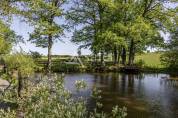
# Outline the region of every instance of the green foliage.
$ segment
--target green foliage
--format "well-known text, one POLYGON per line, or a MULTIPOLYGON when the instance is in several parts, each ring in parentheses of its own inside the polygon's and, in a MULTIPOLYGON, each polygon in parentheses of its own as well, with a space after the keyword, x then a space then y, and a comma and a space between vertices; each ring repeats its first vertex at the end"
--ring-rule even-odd
POLYGON ((8 68, 8 70, 14 72, 12 71, 16 70, 21 73, 22 76, 25 77, 29 77, 34 71, 35 63, 34 65, 33 59, 29 56, 25 54, 21 53, 14 53, 16 54, 7 55, 5 58, 5 62, 8 68))
POLYGON ((112 111, 113 117, 114 118, 123 118, 127 116, 126 110, 127 111, 126 107, 122 108, 120 108, 117 106, 115 107, 114 107, 112 111))
POLYGON ((0 3, 0 19, 2 19, 8 21, 12 20, 11 17, 12 19, 12 15, 17 13, 18 12, 16 8, 14 3, 20 0, 1 0, 0 3))
POLYGON ((48 48, 48 56, 47 71, 49 74, 51 70, 52 58, 51 60, 52 47, 55 42, 56 41, 60 40, 60 39, 63 34, 64 25, 60 24, 56 22, 56 19, 62 19, 64 13, 62 8, 64 3, 67 1, 63 0, 52 0, 48 1, 44 0, 35 0, 29 1, 23 0, 18 4, 20 4, 24 7, 20 8, 21 14, 25 19, 28 23, 34 27, 34 29, 32 33, 30 33, 30 37, 29 40, 30 42, 35 44, 37 47, 48 48))
POLYGON ((174 70, 178 69, 178 24, 177 19, 178 15, 177 14, 174 16, 173 23, 174 21, 174 26, 171 27, 170 32, 170 39, 166 44, 165 49, 166 49, 165 53, 161 56, 161 60, 163 64, 172 70, 174 70))
POLYGON ((7 111, 1 109, 0 112, 1 117, 0 115, 0 117, 3 118, 16 118, 16 112, 13 110, 8 109, 7 111))
MULTIPOLYGON (((18 109, 12 110, 13 109, 6 110, 8 111, 2 110, 0 112, 0 116, 2 116, 5 118, 14 118, 21 115, 22 117, 31 118, 39 118, 43 117, 60 118, 125 118, 127 114, 126 115, 126 110, 124 107, 123 109, 116 107, 112 110, 111 114, 102 113, 98 112, 98 108, 95 109, 94 112, 88 112, 86 108, 86 104, 85 99, 81 98, 82 97, 76 98, 74 99, 69 91, 68 91, 64 88, 63 79, 56 76, 54 76, 54 77, 50 79, 46 78, 46 77, 41 80, 39 84, 34 84, 29 82, 29 88, 27 91, 23 91, 25 92, 23 99, 19 99, 16 101, 18 105, 18 109)), ((8 98, 9 94, 10 93, 5 93, 5 98, 8 98)), ((78 83, 84 83, 79 81, 78 81, 78 83)), ((0 98, 3 100, 3 97, 0 98)))
POLYGON ((42 57, 42 56, 39 52, 35 51, 30 51, 30 56, 34 59, 38 59, 42 57))
POLYGON ((75 86, 77 89, 78 90, 85 89, 87 86, 85 82, 84 81, 84 80, 79 81, 79 80, 75 82, 75 86))
POLYGON ((62 17, 63 13, 61 6, 65 3, 65 0, 60 1, 58 0, 47 1, 43 0, 28 1, 24 0, 23 2, 23 0, 18 4, 22 4, 20 11, 21 11, 21 15, 25 18, 25 20, 33 26, 34 26, 34 30, 31 34, 30 32, 30 37, 29 41, 36 44, 36 46, 40 47, 44 47, 44 48, 48 47, 49 43, 49 37, 52 37, 53 43, 55 39, 60 39, 60 38, 63 33, 63 26, 57 23, 56 23, 54 19, 57 18, 62 17))
POLYGON ((12 45, 11 45, 3 40, 4 39, 0 39, 0 53, 3 54, 9 53, 12 47, 12 45))
POLYGON ((167 51, 161 56, 161 60, 162 64, 169 68, 173 70, 178 69, 178 55, 177 51, 167 51))
POLYGON ((13 45, 17 43, 22 41, 22 38, 19 36, 15 34, 15 32, 10 29, 9 25, 4 23, 4 22, 0 20, 0 28, 1 26, 0 31, 0 54, 6 54, 10 52, 12 48, 13 45))
POLYGON ((161 60, 162 64, 169 68, 173 70, 178 69, 178 53, 177 46, 178 42, 177 44, 177 39, 174 39, 174 42, 173 42, 169 44, 168 43, 169 47, 168 50, 164 52, 165 53, 161 55, 161 60))
POLYGON ((143 67, 145 65, 145 61, 143 59, 139 59, 136 63, 137 66, 139 67, 143 67))
POLYGON ((160 60, 160 58, 162 54, 161 52, 156 53, 158 52, 153 52, 155 53, 145 53, 138 55, 136 55, 135 59, 136 57, 135 62, 137 63, 140 61, 138 60, 143 60, 144 62, 144 66, 151 67, 162 68, 165 66, 163 65, 162 64, 160 60))
POLYGON ((16 87, 17 86, 17 82, 18 82, 16 78, 14 76, 7 74, 3 74, 2 76, 1 74, 1 77, 3 80, 7 80, 9 83, 10 81, 10 83, 12 87, 16 87))
POLYGON ((96 54, 100 52, 110 53, 118 50, 124 48, 129 52, 129 62, 131 58, 133 62, 134 60, 135 53, 140 52, 145 50, 149 47, 154 47, 158 48, 163 46, 163 39, 160 34, 160 30, 161 31, 169 30, 173 25, 172 20, 176 14, 174 8, 164 9, 164 1, 152 0, 133 1, 133 0, 129 1, 117 0, 118 1, 106 0, 97 0, 99 1, 88 0, 84 1, 80 0, 74 0, 73 4, 76 4, 70 10, 67 17, 71 22, 75 26, 80 26, 75 31, 71 41, 81 45, 81 47, 90 47, 92 51, 96 54))
POLYGON ((62 62, 60 62, 52 64, 52 71, 55 72, 80 72, 80 65, 78 64, 66 64, 62 62))

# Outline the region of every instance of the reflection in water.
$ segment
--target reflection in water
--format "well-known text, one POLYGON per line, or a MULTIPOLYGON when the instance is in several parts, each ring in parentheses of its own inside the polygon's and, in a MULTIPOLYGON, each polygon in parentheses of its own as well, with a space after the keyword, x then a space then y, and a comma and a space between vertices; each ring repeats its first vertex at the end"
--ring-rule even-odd
POLYGON ((174 118, 178 117, 178 81, 176 80, 169 79, 169 76, 164 74, 145 74, 135 75, 129 74, 109 73, 96 73, 92 74, 70 74, 65 77, 65 84, 66 88, 72 90, 70 91, 74 91, 74 82, 77 80, 82 80, 82 79, 88 84, 88 88, 86 90, 82 91, 81 95, 87 98, 87 101, 89 108, 93 108, 93 102, 90 96, 92 88, 95 86, 99 89, 102 90, 102 98, 101 102, 104 104, 103 110, 107 112, 110 112, 112 107, 116 105, 122 106, 126 106, 128 110, 128 118, 174 118), (167 77, 167 79, 163 79, 162 77, 167 77))

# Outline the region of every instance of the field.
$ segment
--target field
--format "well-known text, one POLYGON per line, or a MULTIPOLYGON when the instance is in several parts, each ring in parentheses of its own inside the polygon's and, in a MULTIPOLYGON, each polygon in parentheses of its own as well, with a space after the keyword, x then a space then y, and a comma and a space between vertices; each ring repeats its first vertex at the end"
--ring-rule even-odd
MULTIPOLYGON (((160 59, 161 53, 157 53, 156 52, 152 53, 148 53, 137 55, 136 55, 135 59, 135 63, 140 62, 138 61, 143 60, 144 64, 144 66, 152 68, 161 68, 165 67, 161 64, 160 59)), ((52 58, 53 62, 52 60, 53 64, 55 64, 60 62, 69 61, 70 61, 72 57, 68 55, 69 56, 65 56, 61 55, 60 56, 56 56, 52 58)), ((40 64, 41 66, 41 64, 43 65, 47 63, 47 57, 43 56, 45 57, 43 57, 37 61, 39 65, 40 64)), ((85 62, 87 61, 86 58, 84 59, 81 60, 85 62)), ((111 61, 111 60, 112 59, 108 60, 111 61)), ((107 59, 106 60, 107 62, 107 59)))
POLYGON ((136 56, 136 62, 140 61, 138 60, 143 60, 146 66, 150 67, 159 68, 163 68, 163 64, 162 66, 160 59, 161 53, 157 53, 155 52, 153 53, 147 53, 139 55, 136 56))

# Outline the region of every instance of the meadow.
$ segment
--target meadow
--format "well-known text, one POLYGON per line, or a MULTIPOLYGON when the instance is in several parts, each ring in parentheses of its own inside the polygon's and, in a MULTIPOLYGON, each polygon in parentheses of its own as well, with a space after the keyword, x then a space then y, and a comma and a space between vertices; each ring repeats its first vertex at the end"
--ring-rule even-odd
POLYGON ((148 53, 137 55, 135 61, 138 62, 140 60, 144 60, 144 66, 150 67, 153 68, 161 68, 165 67, 162 65, 160 60, 161 54, 160 52, 155 52, 151 53, 148 53))
MULTIPOLYGON (((154 69, 163 69, 164 67, 164 65, 162 65, 160 60, 161 54, 160 52, 150 52, 152 53, 147 53, 137 54, 135 57, 135 63, 138 65, 140 65, 140 62, 143 68, 145 72, 146 70, 147 72, 147 68, 150 72, 150 68, 151 70, 154 69)), ((52 57, 53 68, 51 69, 58 70, 63 70, 66 66, 62 63, 65 62, 69 62, 71 61, 73 57, 69 55, 56 55, 52 57), (62 69, 59 69, 60 68, 62 69)), ((36 61, 37 65, 41 67, 45 67, 45 66, 47 63, 47 58, 48 57, 44 56, 38 59, 36 59, 36 61)), ((80 58, 86 67, 87 66, 88 66, 89 61, 91 61, 91 57, 90 59, 88 55, 84 56, 80 58)), ((108 66, 112 63, 112 58, 109 54, 109 56, 106 56, 105 59, 106 64, 110 64, 108 66)), ((72 66, 73 69, 73 66, 76 66, 74 65, 69 65, 67 66, 72 66)), ((100 61, 98 58, 98 62, 100 61)), ((76 61, 75 59, 74 62, 76 61)))

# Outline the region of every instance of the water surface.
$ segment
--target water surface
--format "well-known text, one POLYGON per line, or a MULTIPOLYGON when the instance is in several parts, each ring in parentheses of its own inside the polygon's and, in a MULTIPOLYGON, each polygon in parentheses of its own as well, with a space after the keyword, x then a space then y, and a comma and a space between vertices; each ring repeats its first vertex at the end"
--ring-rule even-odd
POLYGON ((101 92, 102 97, 101 101, 104 105, 103 110, 107 112, 111 111, 113 106, 118 105, 121 107, 126 106, 128 110, 128 118, 177 118, 178 116, 178 81, 171 79, 170 79, 169 75, 163 74, 144 74, 136 75, 130 74, 108 73, 95 73, 91 74, 87 73, 82 73, 84 74, 67 74, 65 78, 65 84, 66 88, 72 90, 70 91, 75 92, 74 85, 74 84, 76 80, 84 80, 88 85, 87 89, 81 92, 80 95, 81 95, 87 98, 88 107, 93 108, 93 104, 91 96, 90 98, 92 88, 97 87, 97 89, 102 90, 102 94, 101 92))

